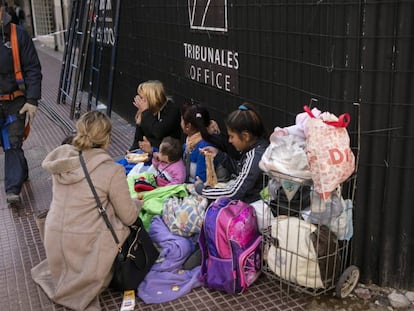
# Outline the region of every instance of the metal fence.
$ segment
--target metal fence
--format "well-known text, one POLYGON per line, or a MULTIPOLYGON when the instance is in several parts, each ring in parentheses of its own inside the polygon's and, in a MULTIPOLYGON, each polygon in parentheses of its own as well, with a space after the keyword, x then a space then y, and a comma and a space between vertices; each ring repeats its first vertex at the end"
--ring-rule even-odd
POLYGON ((362 270, 362 280, 405 288, 414 288, 414 271, 411 265, 414 253, 414 227, 411 223, 414 218, 411 196, 414 190, 413 175, 414 123, 410 121, 414 114, 414 24, 413 20, 414 0, 370 1, 243 0, 193 1, 125 0, 121 4, 119 29, 112 109, 132 122, 135 110, 131 103, 138 83, 150 79, 158 79, 164 82, 169 93, 180 103, 193 100, 208 106, 214 118, 221 120, 241 102, 246 101, 255 105, 263 116, 270 132, 276 126, 288 126, 294 123, 295 117, 312 98, 318 99, 318 108, 336 113, 349 112, 352 119, 349 129, 353 140, 357 140, 357 116, 353 103, 360 103, 361 145, 357 192, 354 213, 353 260, 362 270))

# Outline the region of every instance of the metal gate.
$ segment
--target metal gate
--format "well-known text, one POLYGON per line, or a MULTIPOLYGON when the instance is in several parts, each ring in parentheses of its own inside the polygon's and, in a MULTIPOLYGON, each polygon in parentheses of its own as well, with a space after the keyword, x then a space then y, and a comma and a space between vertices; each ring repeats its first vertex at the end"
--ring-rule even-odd
POLYGON ((242 101, 252 102, 264 117, 268 130, 272 131, 275 126, 287 126, 294 123, 294 117, 311 98, 319 99, 319 108, 338 114, 345 112, 351 113, 351 138, 356 139, 356 121, 353 103, 361 104, 361 147, 358 186, 354 211, 355 223, 353 256, 362 273, 362 280, 404 288, 414 288, 414 275, 411 264, 414 253, 414 231, 411 223, 414 218, 411 196, 414 190, 413 174, 414 126, 410 121, 414 113, 414 24, 412 16, 414 1, 401 0, 389 1, 256 0, 176 1, 146 0, 126 0, 121 3, 119 37, 114 79, 113 110, 132 122, 135 109, 131 103, 138 83, 150 79, 158 79, 164 82, 169 93, 179 102, 193 100, 208 106, 214 118, 222 119, 242 101))

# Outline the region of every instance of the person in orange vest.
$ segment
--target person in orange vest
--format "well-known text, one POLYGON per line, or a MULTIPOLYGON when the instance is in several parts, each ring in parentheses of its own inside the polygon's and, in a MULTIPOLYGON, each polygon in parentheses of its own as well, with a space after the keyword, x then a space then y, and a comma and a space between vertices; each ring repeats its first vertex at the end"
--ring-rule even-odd
POLYGON ((1 144, 4 151, 5 167, 4 166, 6 201, 10 204, 15 204, 20 202, 20 194, 23 183, 28 179, 28 167, 22 146, 24 138, 28 135, 29 130, 37 109, 38 101, 41 97, 41 87, 42 75, 40 62, 35 47, 31 38, 27 32, 20 26, 11 23, 11 16, 6 12, 4 0, 0 0, 0 111, 1 144))

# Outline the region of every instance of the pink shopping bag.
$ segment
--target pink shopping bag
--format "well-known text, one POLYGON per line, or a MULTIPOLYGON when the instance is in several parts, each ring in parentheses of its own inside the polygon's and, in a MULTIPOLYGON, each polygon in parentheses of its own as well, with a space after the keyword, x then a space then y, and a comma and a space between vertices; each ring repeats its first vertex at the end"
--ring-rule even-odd
POLYGON ((350 139, 346 128, 350 121, 350 117, 348 113, 344 113, 338 117, 329 113, 322 113, 317 119, 312 113, 308 106, 304 106, 304 110, 312 117, 307 122, 305 126, 306 142, 306 154, 315 190, 320 194, 322 198, 327 199, 335 188, 351 176, 355 169, 355 158, 350 146, 350 139))

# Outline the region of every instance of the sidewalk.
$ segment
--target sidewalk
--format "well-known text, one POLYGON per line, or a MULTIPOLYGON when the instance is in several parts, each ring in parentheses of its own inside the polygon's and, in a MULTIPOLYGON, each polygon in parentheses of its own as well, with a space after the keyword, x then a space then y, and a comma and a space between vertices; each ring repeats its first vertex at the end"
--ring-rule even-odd
MULTIPOLYGON (((60 306, 53 304, 36 284, 31 280, 30 269, 45 258, 45 253, 35 221, 34 216, 48 209, 51 198, 51 178, 41 167, 41 162, 48 152, 58 145, 74 126, 74 121, 69 118, 70 105, 56 104, 62 54, 37 44, 39 55, 43 70, 43 97, 39 106, 39 110, 33 123, 30 136, 23 146, 30 168, 29 181, 25 183, 21 194, 22 202, 20 207, 8 208, 4 192, 4 180, 3 169, 0 170, 0 185, 1 189, 0 204, 0 288, 0 310, 68 310, 60 306)), ((279 282, 262 277, 242 295, 229 295, 202 287, 194 290, 181 298, 168 303, 147 305, 137 298, 135 310, 265 310, 296 311, 305 310, 305 306, 311 301, 311 297, 295 294, 292 289, 289 296, 279 288, 279 282)), ((112 156, 123 154, 130 144, 134 133, 134 127, 118 116, 113 113, 112 119, 114 126, 111 145, 109 151, 112 156)), ((119 310, 122 298, 121 293, 106 290, 101 296, 101 303, 103 310, 119 310)), ((4 167, 4 154, 0 150, 0 166, 4 167)))

